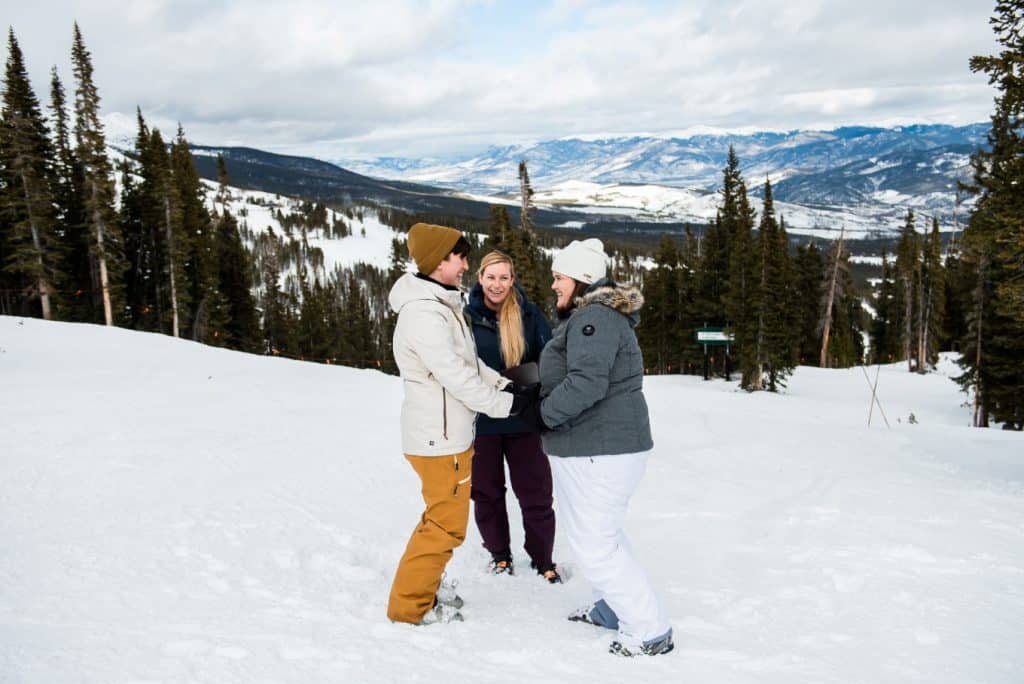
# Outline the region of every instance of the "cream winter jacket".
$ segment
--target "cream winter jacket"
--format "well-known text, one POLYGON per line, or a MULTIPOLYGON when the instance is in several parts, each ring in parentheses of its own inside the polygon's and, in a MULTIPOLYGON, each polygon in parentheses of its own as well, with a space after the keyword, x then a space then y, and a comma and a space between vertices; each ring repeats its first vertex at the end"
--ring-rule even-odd
POLYGON ((513 394, 500 391, 509 381, 478 360, 473 335, 463 315, 463 297, 460 291, 447 289, 432 281, 407 273, 396 282, 389 295, 389 304, 398 315, 393 341, 394 356, 403 380, 404 396, 401 413, 402 448, 405 454, 424 456, 440 456, 463 452, 473 444, 475 436, 475 421, 478 411, 494 418, 503 418, 509 415, 513 399, 513 394))

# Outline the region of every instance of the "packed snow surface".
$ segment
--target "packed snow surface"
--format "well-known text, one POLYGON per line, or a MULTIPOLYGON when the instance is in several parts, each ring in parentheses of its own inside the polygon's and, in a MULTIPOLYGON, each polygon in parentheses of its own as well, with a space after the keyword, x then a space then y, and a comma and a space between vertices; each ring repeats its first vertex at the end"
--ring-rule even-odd
MULTIPOLYGON (((379 373, 229 352, 155 334, 0 316, 0 682, 87 682, 346 682, 368 684, 399 682, 836 683, 1019 683, 1024 669, 1024 439, 1017 433, 969 428, 968 400, 947 377, 957 370, 947 358, 933 375, 910 375, 901 364, 881 367, 877 390, 890 428, 875 407, 868 427, 870 387, 877 369, 798 369, 784 394, 746 394, 731 383, 676 376, 646 378, 656 447, 626 523, 634 548, 665 600, 675 628, 676 651, 666 656, 626 660, 607 654, 611 633, 564 619, 571 610, 588 602, 591 589, 578 573, 562 586, 549 586, 529 571, 519 523, 512 525, 518 575, 493 577, 484 572, 487 558, 474 527, 448 567, 466 601, 464 623, 418 627, 388 622, 384 611, 393 570, 422 509, 418 480, 401 455, 397 427, 402 382, 379 373)), ((571 575, 575 561, 559 535, 554 556, 571 575)))

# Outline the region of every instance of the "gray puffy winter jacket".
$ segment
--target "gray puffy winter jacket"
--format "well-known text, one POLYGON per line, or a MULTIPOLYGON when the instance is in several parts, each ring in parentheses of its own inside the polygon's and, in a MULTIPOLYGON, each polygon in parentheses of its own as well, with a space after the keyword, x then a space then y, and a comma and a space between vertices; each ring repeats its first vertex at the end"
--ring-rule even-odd
POLYGON ((642 390, 643 370, 642 356, 634 330, 643 301, 641 293, 632 286, 619 286, 606 278, 591 285, 580 300, 577 308, 554 332, 553 337, 541 353, 539 366, 542 386, 541 416, 551 430, 542 434, 544 450, 551 456, 572 457, 644 452, 653 448, 648 409, 642 390))

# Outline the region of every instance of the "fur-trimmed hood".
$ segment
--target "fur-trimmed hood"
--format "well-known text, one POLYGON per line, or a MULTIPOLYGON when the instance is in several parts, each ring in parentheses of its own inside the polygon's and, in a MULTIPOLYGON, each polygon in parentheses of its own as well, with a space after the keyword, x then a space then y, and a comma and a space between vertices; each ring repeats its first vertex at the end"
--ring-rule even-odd
POLYGON ((597 281, 587 289, 583 295, 576 300, 576 308, 579 309, 592 304, 601 304, 621 313, 629 319, 634 327, 639 323, 639 312, 645 302, 641 290, 630 284, 619 285, 607 278, 597 281))

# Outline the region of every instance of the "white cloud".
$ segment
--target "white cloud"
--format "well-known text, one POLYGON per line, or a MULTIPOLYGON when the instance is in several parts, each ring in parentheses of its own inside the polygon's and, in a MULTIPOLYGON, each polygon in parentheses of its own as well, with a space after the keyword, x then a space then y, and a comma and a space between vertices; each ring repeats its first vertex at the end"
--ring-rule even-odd
POLYGON ((993 95, 983 78, 967 70, 969 56, 994 52, 986 5, 949 0, 880 1, 752 0, 624 3, 558 0, 538 8, 523 3, 513 29, 498 23, 508 21, 509 5, 468 0, 382 0, 372 3, 307 0, 260 1, 140 0, 125 4, 107 0, 19 3, 10 17, 42 100, 47 98, 49 65, 57 64, 70 91, 69 45, 72 21, 78 19, 94 59, 104 111, 132 116, 136 105, 162 129, 181 121, 192 140, 218 144, 241 143, 323 155, 368 153, 415 154, 573 134, 651 132, 705 125, 726 128, 791 128, 900 120, 967 122, 987 118, 993 95))

